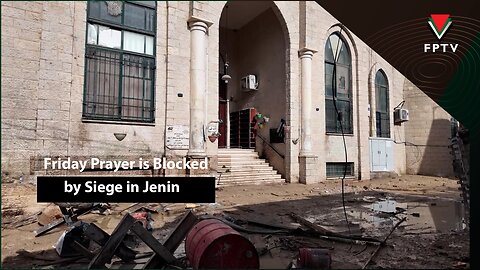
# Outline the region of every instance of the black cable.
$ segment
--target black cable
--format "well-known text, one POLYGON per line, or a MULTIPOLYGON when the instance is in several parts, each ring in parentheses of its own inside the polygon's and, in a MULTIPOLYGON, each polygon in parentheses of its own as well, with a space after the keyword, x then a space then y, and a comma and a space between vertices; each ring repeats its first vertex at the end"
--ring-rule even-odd
MULTIPOLYGON (((342 122, 342 118, 337 106, 337 98, 336 75, 336 69, 338 53, 338 49, 340 42, 341 37, 339 35, 335 52, 334 56, 334 60, 332 82, 332 89, 334 93, 333 100, 334 107, 336 112, 337 120, 339 122, 343 141, 344 146, 345 160, 345 164, 344 169, 343 176, 341 180, 342 186, 341 192, 342 196, 342 203, 344 215, 348 230, 350 236, 351 235, 351 231, 346 211, 345 200, 344 182, 346 175, 347 168, 348 162, 348 157, 346 143, 343 126, 342 122)), ((343 26, 341 26, 340 35, 343 29, 343 26)))
POLYGON ((394 106, 394 110, 398 108, 403 108, 403 106, 405 102, 405 100, 401 101, 395 108, 394 106))

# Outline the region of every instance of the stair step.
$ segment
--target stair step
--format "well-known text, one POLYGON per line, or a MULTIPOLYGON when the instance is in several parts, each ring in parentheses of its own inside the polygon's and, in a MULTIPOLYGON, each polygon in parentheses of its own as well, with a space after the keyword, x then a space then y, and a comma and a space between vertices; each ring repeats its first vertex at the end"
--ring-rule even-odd
POLYGON ((218 161, 227 161, 232 160, 236 161, 241 160, 248 160, 261 159, 257 156, 259 155, 254 155, 256 156, 218 156, 218 161))
POLYGON ((285 180, 281 179, 277 179, 273 180, 268 179, 266 180, 256 180, 252 181, 244 180, 239 181, 235 180, 236 181, 225 180, 227 181, 222 180, 220 181, 219 186, 231 186, 250 185, 257 185, 274 184, 278 184, 285 183, 285 180))
POLYGON ((263 164, 270 165, 263 159, 254 159, 250 160, 238 160, 224 161, 218 162, 218 166, 221 167, 225 165, 227 167, 239 166, 243 166, 258 165, 263 164))
POLYGON ((264 166, 266 167, 248 168, 241 167, 233 168, 220 168, 216 171, 219 173, 228 173, 245 172, 249 172, 253 173, 269 171, 270 172, 275 171, 272 167, 268 166, 264 166), (228 172, 226 171, 229 170, 228 172))
POLYGON ((240 153, 255 152, 255 149, 249 149, 233 148, 227 149, 223 148, 219 148, 218 150, 218 154, 221 154, 240 153))
POLYGON ((237 185, 247 185, 273 183, 284 183, 285 181, 277 171, 264 159, 259 157, 258 153, 253 150, 255 149, 240 149, 236 148, 232 149, 218 149, 218 174, 217 179, 220 179, 220 186, 237 185))
POLYGON ((218 154, 218 157, 258 157, 258 154, 256 153, 240 153, 236 154, 218 154))
POLYGON ((274 180, 277 179, 282 179, 280 174, 267 174, 265 175, 256 175, 244 176, 242 175, 238 176, 226 175, 222 175, 221 180, 221 181, 226 180, 233 180, 252 181, 270 179, 274 180))
POLYGON ((251 170, 245 171, 236 171, 232 172, 222 173, 221 177, 240 176, 249 176, 247 177, 260 175, 264 176, 265 175, 277 175, 277 171, 276 171, 272 169, 271 170, 257 171, 249 171, 251 170))

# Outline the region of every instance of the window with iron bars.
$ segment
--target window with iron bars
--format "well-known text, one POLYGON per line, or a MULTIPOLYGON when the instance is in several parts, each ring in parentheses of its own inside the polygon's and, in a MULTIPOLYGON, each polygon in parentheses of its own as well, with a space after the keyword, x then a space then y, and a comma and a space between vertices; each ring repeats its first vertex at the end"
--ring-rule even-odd
POLYGON ((343 127, 343 133, 348 134, 353 134, 353 123, 351 77, 351 56, 347 45, 343 40, 338 33, 333 33, 327 40, 325 47, 325 101, 326 133, 341 133, 343 127), (341 126, 338 120, 337 112, 335 109, 335 100, 338 112, 341 116, 341 126), (336 72, 334 73, 334 68, 336 72))
POLYGON ((326 165, 326 174, 327 178, 334 178, 343 177, 344 172, 347 177, 355 176, 354 175, 354 163, 352 162, 345 163, 343 162, 327 162, 326 165))
POLYGON ((389 95, 388 82, 387 78, 385 74, 382 70, 378 70, 376 74, 375 82, 375 86, 376 92, 375 90, 376 102, 376 132, 378 137, 390 138, 390 127, 389 104, 389 95))
POLYGON ((156 1, 89 1, 87 14, 87 34, 85 56, 85 84, 83 106, 83 119, 94 120, 124 121, 154 123, 155 117, 155 53, 156 19, 156 1))

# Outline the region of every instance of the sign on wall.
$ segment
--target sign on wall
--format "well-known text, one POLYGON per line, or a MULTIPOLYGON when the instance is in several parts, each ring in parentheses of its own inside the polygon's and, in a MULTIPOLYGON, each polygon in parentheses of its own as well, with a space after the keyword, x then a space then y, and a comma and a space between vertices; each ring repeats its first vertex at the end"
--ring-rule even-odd
POLYGON ((189 149, 189 128, 188 126, 178 125, 169 125, 167 126, 166 137, 166 146, 171 149, 189 149))

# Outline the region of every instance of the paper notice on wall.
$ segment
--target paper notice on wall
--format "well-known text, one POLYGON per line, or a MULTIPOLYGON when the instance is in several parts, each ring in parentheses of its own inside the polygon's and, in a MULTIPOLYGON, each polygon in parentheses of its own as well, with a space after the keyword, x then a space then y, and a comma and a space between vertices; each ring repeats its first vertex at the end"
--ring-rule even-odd
POLYGON ((189 128, 188 126, 178 125, 169 125, 167 126, 166 137, 166 146, 171 149, 189 149, 189 128))

